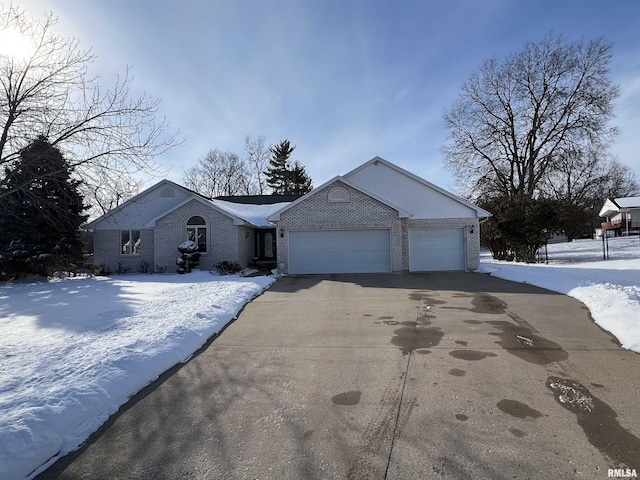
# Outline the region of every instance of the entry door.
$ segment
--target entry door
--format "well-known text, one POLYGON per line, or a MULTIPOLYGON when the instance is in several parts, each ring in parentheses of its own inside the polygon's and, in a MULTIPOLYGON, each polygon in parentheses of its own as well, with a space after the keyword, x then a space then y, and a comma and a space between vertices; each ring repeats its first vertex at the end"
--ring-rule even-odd
POLYGON ((277 257, 276 244, 276 229, 262 229, 260 230, 256 230, 256 255, 259 261, 276 261, 277 257))

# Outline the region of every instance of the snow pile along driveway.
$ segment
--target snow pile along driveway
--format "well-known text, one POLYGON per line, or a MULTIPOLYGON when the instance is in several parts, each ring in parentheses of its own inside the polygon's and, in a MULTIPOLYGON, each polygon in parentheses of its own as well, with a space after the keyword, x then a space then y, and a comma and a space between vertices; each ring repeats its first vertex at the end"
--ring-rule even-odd
POLYGON ((187 275, 135 275, 116 278, 85 278, 29 284, 0 285, 0 461, 0 479, 19 479, 39 473, 61 456, 75 449, 129 398, 169 368, 186 360, 212 336, 233 319, 244 305, 274 282, 274 277, 243 278, 238 276, 215 276, 207 272, 194 272, 187 275))
POLYGON ((481 267, 477 271, 508 280, 527 283, 571 296, 585 304, 589 309, 596 323, 617 337, 623 348, 640 352, 640 239, 636 237, 609 239, 611 260, 598 260, 602 255, 602 243, 598 240, 581 240, 568 243, 549 245, 549 264, 522 264, 493 261, 490 256, 483 259, 481 267))

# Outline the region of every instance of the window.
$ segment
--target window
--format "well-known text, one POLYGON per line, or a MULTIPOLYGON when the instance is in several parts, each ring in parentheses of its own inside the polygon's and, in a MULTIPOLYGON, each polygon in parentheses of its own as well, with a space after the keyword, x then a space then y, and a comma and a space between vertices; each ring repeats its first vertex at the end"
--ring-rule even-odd
POLYGON ((139 255, 141 250, 141 243, 140 230, 122 230, 121 233, 121 253, 124 255, 139 255))
POLYGON ((207 252, 207 239, 206 224, 204 219, 200 216, 193 216, 188 220, 187 225, 187 240, 191 240, 197 244, 200 252, 207 252))
POLYGON ((272 233, 266 233, 264 237, 264 256, 268 258, 273 258, 274 256, 274 246, 273 237, 272 233))
POLYGON ((334 203, 345 203, 350 201, 349 194, 345 188, 339 187, 335 187, 329 192, 328 201, 334 203))

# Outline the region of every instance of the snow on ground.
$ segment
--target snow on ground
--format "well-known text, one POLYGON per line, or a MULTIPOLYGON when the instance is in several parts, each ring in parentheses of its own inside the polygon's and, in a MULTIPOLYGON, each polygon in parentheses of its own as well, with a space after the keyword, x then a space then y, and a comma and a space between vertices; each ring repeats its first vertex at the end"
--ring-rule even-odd
POLYGON ((568 295, 577 299, 588 307, 596 323, 606 330, 615 335, 624 348, 640 352, 640 236, 608 238, 609 260, 603 260, 603 247, 602 240, 579 240, 568 243, 553 244, 548 246, 548 264, 542 263, 529 265, 510 262, 502 262, 494 261, 489 252, 484 252, 481 259, 481 267, 477 271, 512 281, 524 282, 568 295))
POLYGON ((75 449, 129 398, 172 366, 186 360, 214 334, 235 317, 244 304, 260 293, 274 281, 273 277, 244 278, 237 276, 215 276, 207 272, 196 271, 185 275, 130 275, 118 277, 75 278, 48 282, 0 285, 0 478, 6 480, 35 476, 61 456, 75 449))
MULTIPOLYGON (((61 456, 75 449, 129 398, 172 366, 186 360, 212 335, 220 331, 249 300, 273 283, 274 277, 220 277, 198 271, 185 275, 131 275, 107 278, 77 278, 49 282, 0 285, 0 478, 9 480, 35 476, 61 456)), ((528 283, 576 297, 587 306, 598 324, 615 335, 625 348, 640 352, 640 237, 609 239, 610 260, 602 261, 602 241, 582 240, 548 246, 549 264, 528 265, 494 261, 488 253, 484 253, 479 271, 510 280, 528 283)))

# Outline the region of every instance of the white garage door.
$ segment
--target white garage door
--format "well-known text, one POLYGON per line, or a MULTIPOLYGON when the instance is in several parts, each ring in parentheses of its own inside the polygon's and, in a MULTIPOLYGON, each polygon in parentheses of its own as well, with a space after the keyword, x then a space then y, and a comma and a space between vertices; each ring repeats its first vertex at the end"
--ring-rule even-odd
POLYGON ((464 228, 438 229, 409 229, 409 271, 416 271, 466 270, 465 254, 464 228))
POLYGON ((332 273, 368 273, 391 272, 390 247, 390 230, 329 230, 327 231, 293 231, 289 233, 289 251, 290 273, 299 274, 332 273))

